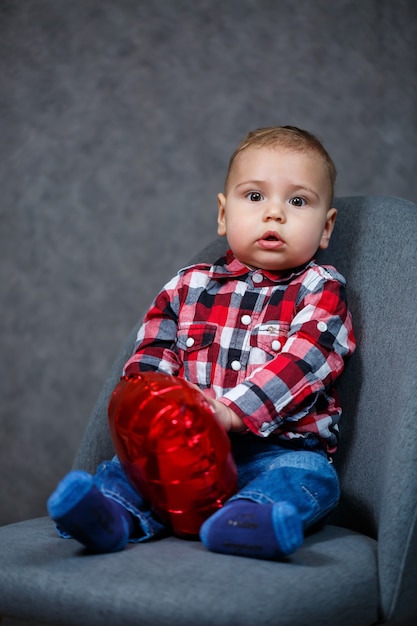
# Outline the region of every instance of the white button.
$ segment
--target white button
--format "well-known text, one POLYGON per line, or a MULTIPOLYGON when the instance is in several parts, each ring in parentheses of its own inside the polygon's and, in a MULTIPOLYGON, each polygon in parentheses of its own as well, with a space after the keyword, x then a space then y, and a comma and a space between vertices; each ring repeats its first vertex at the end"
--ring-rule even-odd
POLYGON ((254 274, 252 278, 253 282, 258 284, 262 282, 263 280, 263 278, 262 274, 256 273, 258 274, 254 274))
POLYGON ((279 351, 281 348, 281 343, 277 340, 273 340, 271 346, 274 351, 279 351))
POLYGON ((231 363, 231 365, 232 369, 237 372, 238 371, 241 369, 241 363, 238 361, 236 360, 231 363))
POLYGON ((195 341, 194 338, 190 337, 188 337, 186 341, 186 346, 190 348, 194 345, 195 341))
POLYGON ((317 328, 320 332, 324 332, 327 331, 328 326, 327 325, 324 321, 321 321, 317 323, 317 328))
POLYGON ((249 325, 250 324, 252 320, 250 315, 243 315, 241 318, 241 320, 242 324, 247 325, 249 325))

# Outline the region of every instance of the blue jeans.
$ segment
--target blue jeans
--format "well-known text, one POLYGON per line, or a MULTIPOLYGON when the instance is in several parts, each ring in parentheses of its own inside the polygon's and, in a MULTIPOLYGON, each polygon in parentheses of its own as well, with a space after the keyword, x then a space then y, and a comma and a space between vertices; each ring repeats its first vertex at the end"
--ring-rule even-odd
MULTIPOLYGON (((228 502, 241 498, 260 503, 272 503, 284 500, 291 503, 297 508, 302 520, 305 531, 324 519, 337 503, 339 498, 339 483, 336 471, 324 452, 316 444, 310 445, 308 440, 303 440, 299 448, 270 437, 266 440, 253 435, 231 436, 233 454, 238 472, 238 491, 228 502)), ((102 492, 120 503, 137 518, 137 532, 131 541, 140 542, 167 534, 167 529, 153 514, 138 492, 132 487, 125 475, 116 456, 112 461, 103 462, 98 468, 95 480, 98 487, 102 492)))

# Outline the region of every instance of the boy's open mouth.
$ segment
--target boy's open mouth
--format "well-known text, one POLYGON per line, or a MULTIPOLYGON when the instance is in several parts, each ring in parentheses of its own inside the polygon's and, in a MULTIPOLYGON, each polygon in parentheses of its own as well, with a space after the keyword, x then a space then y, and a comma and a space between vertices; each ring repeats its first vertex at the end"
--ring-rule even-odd
POLYGON ((280 248, 283 244, 282 240, 277 233, 272 231, 268 231, 262 235, 262 236, 258 241, 259 246, 264 249, 275 249, 280 248))
POLYGON ((282 241, 280 237, 277 232, 273 231, 267 231, 262 235, 261 240, 268 241, 282 241))

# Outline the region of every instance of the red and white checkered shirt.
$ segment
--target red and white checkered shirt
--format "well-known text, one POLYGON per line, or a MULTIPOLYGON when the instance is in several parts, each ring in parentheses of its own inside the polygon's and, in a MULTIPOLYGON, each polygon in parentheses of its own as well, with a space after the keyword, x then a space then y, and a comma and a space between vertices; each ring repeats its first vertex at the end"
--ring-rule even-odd
POLYGON ((346 302, 344 278, 332 266, 319 266, 313 261, 295 270, 277 273, 259 269, 251 270, 239 262, 230 251, 213 265, 199 264, 181 270, 156 297, 138 333, 135 351, 125 366, 125 374, 149 370, 160 371, 183 377, 199 386, 207 395, 217 398, 232 409, 242 418, 249 430, 260 436, 276 435, 287 440, 312 435, 319 439, 330 454, 336 450, 338 426, 341 411, 333 385, 343 369, 345 360, 355 349, 352 321, 346 302))

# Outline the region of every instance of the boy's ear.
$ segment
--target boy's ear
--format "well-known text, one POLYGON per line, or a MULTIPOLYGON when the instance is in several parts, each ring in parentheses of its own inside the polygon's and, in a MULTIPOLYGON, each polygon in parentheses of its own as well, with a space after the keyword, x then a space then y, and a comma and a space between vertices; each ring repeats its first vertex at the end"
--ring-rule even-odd
POLYGON ((337 208, 330 208, 327 213, 326 220, 322 236, 320 243, 320 249, 325 249, 328 247, 329 243, 334 227, 337 215, 337 208))
POLYGON ((226 236, 226 225, 225 212, 226 198, 223 193, 219 193, 217 197, 218 201, 218 217, 217 221, 218 225, 217 234, 220 236, 226 236))

